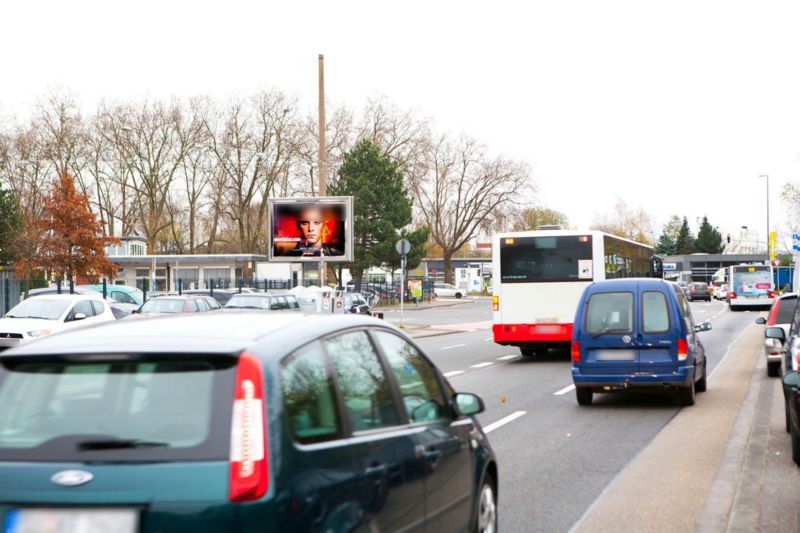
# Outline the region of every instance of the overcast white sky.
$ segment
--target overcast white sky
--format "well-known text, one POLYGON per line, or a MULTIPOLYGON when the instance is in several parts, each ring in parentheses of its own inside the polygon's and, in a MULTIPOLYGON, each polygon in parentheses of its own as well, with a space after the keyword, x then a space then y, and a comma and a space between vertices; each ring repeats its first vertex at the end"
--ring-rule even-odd
POLYGON ((24 116, 50 88, 61 87, 73 92, 88 111, 101 99, 167 98, 206 95, 222 98, 274 87, 296 96, 309 113, 316 109, 317 54, 324 53, 328 102, 361 108, 368 97, 383 96, 396 105, 431 118, 437 130, 472 135, 496 152, 531 163, 539 204, 565 212, 574 226, 587 227, 598 213, 610 213, 619 197, 632 208, 644 207, 654 217, 657 235, 670 215, 686 216, 696 233, 696 220, 704 215, 725 234, 746 225, 765 237, 767 192, 765 174, 769 175, 771 229, 789 233, 779 191, 786 182, 800 182, 800 3, 793 1, 634 1, 468 2, 462 1, 340 2, 188 2, 166 1, 104 2, 49 1, 4 3, 0 9, 0 47, 3 51, 0 114, 24 116))

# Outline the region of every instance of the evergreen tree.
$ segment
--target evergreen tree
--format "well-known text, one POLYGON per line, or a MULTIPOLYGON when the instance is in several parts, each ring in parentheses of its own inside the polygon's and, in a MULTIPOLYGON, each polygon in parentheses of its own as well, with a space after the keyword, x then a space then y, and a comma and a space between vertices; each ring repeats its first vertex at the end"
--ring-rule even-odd
POLYGON ((690 230, 686 217, 684 217, 681 224, 676 241, 676 254, 682 255, 694 253, 694 243, 695 239, 690 230))
POLYGON ((712 254, 721 254, 725 247, 726 246, 722 244, 723 238, 720 232, 714 227, 710 225, 706 216, 704 216, 698 232, 697 238, 695 241, 695 251, 712 254))
POLYGON ((22 231, 22 217, 18 202, 11 191, 4 188, 0 190, 0 263, 4 264, 12 261, 18 250, 18 240, 22 231))
POLYGON ((400 259, 395 247, 397 240, 403 238, 408 239, 412 246, 408 259, 408 268, 416 268, 424 254, 424 245, 428 237, 428 228, 412 230, 405 228, 412 222, 412 203, 397 164, 388 157, 383 157, 378 146, 368 140, 364 140, 346 154, 336 180, 329 184, 328 191, 330 195, 353 196, 354 224, 353 238, 354 242, 354 262, 348 266, 354 279, 361 280, 367 268, 384 264, 399 266, 400 259))
POLYGON ((668 222, 664 226, 661 234, 654 248, 654 252, 657 254, 666 255, 677 255, 677 242, 681 227, 681 220, 677 215, 673 215, 668 222))

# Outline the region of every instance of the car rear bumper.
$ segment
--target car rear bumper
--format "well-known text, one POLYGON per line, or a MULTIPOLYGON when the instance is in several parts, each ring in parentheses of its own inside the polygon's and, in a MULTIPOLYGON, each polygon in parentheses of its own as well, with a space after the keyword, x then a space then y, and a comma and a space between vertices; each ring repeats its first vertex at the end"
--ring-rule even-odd
POLYGON ((664 373, 635 373, 623 375, 613 374, 582 374, 579 368, 573 367, 572 371, 573 381, 576 386, 603 388, 609 388, 613 390, 621 390, 633 388, 685 387, 691 385, 694 374, 694 366, 686 366, 678 368, 676 372, 664 373))

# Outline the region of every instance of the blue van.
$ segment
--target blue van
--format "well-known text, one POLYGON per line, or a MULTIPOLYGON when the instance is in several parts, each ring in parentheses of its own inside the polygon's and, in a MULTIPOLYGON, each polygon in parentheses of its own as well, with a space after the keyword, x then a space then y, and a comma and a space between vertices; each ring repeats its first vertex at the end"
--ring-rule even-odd
POLYGON ((618 391, 637 388, 677 390, 681 405, 694 405, 695 393, 705 391, 707 362, 703 345, 696 336, 697 332, 711 330, 711 323, 695 324, 684 293, 676 283, 653 278, 628 278, 594 282, 586 287, 579 302, 574 323, 571 351, 573 364, 572 371, 578 404, 585 405, 591 404, 593 393, 618 391))

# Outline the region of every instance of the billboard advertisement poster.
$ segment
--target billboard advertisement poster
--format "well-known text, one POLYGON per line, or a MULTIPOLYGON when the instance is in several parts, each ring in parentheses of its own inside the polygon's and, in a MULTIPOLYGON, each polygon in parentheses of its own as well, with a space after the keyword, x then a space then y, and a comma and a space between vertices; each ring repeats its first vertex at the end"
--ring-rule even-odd
POLYGON ((347 262, 353 260, 352 226, 353 222, 352 197, 318 197, 314 198, 277 198, 269 200, 269 261, 304 262, 332 261, 347 262))

